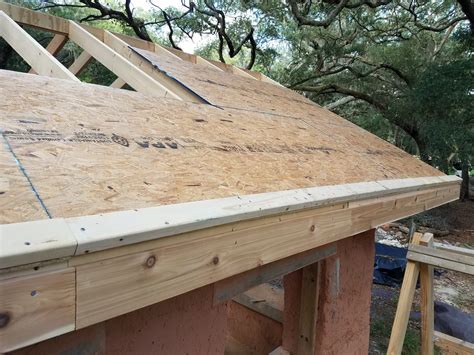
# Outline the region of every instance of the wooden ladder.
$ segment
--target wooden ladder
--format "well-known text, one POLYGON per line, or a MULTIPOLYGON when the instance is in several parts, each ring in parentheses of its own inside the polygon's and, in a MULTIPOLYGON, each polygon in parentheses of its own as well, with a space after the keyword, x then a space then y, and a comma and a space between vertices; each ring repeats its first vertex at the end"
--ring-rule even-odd
POLYGON ((429 233, 423 234, 415 232, 412 241, 409 245, 407 256, 407 264, 391 334, 387 354, 401 354, 418 277, 420 277, 421 333, 421 354, 432 355, 434 351, 434 342, 445 354, 474 354, 474 344, 462 340, 434 330, 433 270, 434 267, 442 268, 474 275, 474 250, 443 245, 433 242, 433 235, 429 233))

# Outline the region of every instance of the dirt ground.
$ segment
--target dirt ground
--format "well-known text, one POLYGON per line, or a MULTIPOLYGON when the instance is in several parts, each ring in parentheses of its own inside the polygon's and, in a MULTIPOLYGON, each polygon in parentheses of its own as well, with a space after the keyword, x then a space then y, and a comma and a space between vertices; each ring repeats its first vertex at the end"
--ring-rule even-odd
MULTIPOLYGON (((418 215, 413 219, 418 232, 433 232, 436 242, 474 249, 474 200, 462 202, 457 201, 418 215)), ((387 349, 398 300, 400 289, 374 284, 372 294, 370 354, 385 354, 387 349)), ((447 303, 465 312, 474 314, 474 276, 456 272, 440 270, 440 275, 435 277, 434 286, 435 300, 447 303)), ((420 331, 419 306, 419 291, 417 289, 411 315, 404 346, 403 354, 418 354, 420 341, 419 337, 420 331)), ((385 226, 379 232, 386 239, 386 244, 401 246, 406 246, 408 242, 407 233, 411 220, 404 220, 385 226)))

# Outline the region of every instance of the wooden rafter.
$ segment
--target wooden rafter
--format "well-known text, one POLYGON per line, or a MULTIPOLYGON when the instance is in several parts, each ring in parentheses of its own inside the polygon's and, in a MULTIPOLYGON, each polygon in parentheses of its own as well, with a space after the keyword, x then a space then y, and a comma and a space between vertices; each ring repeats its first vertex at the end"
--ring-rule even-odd
POLYGON ((0 36, 4 38, 9 45, 29 64, 33 70, 41 75, 76 81, 80 81, 70 72, 52 55, 14 21, 2 11, 0 11, 0 36))
MULTIPOLYGON (((81 47, 101 63, 108 69, 122 79, 138 92, 161 96, 165 96, 181 100, 181 98, 170 91, 147 74, 134 65, 121 55, 106 45, 87 30, 73 21, 70 21, 69 38, 81 47)), ((102 35, 106 32, 102 30, 102 35)))
MULTIPOLYGON (((66 35, 60 34, 56 34, 51 40, 47 46, 46 49, 51 55, 56 56, 56 55, 63 47, 67 41, 68 39, 66 35)), ((36 72, 32 69, 30 69, 29 73, 36 74, 36 72)))
POLYGON ((108 31, 103 31, 102 35, 104 43, 113 50, 122 56, 131 63, 158 82, 166 90, 177 98, 186 101, 191 101, 201 103, 205 102, 205 101, 188 89, 170 77, 165 73, 160 71, 153 67, 136 53, 130 49, 126 42, 108 31))
MULTIPOLYGON (((231 73, 245 77, 263 81, 277 85, 281 85, 271 79, 260 73, 244 70, 232 65, 221 63, 228 69, 223 69, 220 64, 214 63, 214 61, 206 59, 196 55, 169 48, 150 42, 145 41, 138 38, 129 36, 122 34, 112 33, 117 37, 129 45, 139 48, 163 54, 170 55, 193 63, 206 66, 218 70, 224 70, 231 73)), ((69 33, 69 24, 68 20, 58 17, 35 11, 25 8, 1 2, 0 3, 0 10, 5 12, 17 23, 48 31, 55 33, 62 34, 67 36, 69 33)), ((103 30, 82 24, 81 27, 97 36, 103 30)))

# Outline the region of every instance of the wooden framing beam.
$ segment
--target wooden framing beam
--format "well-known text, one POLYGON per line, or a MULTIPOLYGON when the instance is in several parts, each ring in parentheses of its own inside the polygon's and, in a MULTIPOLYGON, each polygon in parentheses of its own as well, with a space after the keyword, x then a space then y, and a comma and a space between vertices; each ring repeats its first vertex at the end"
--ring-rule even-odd
POLYGON ((239 294, 244 292, 260 284, 268 282, 276 278, 305 267, 321 260, 335 254, 337 250, 335 245, 331 245, 326 247, 314 249, 273 262, 223 280, 214 284, 214 305, 231 299, 239 294))
POLYGON ((38 29, 60 34, 67 35, 69 31, 69 27, 68 20, 37 11, 3 2, 0 2, 0 11, 4 12, 14 21, 20 24, 38 29))
MULTIPOLYGON (((56 56, 57 53, 61 50, 68 40, 67 36, 66 36, 62 34, 55 34, 47 46, 46 49, 51 55, 56 56)), ((36 72, 32 69, 30 69, 29 73, 36 74, 36 72)))
POLYGON ((107 31, 103 31, 103 40, 105 44, 118 53, 131 63, 158 82, 163 88, 165 88, 171 97, 186 101, 190 101, 200 103, 205 103, 203 99, 169 76, 153 67, 135 52, 129 48, 126 42, 125 42, 118 37, 107 31))
POLYGON ((302 281, 300 311, 299 327, 298 350, 298 355, 312 355, 315 353, 316 331, 318 311, 318 301, 320 292, 321 276, 321 267, 320 263, 316 263, 303 268, 302 281))
POLYGON ((72 74, 52 55, 35 40, 14 21, 2 11, 0 11, 0 36, 4 38, 9 45, 29 64, 33 70, 41 75, 76 81, 80 81, 72 74))
POLYGON ((76 59, 69 68, 68 68, 70 72, 77 76, 77 75, 81 75, 80 74, 90 62, 92 59, 92 57, 87 51, 83 50, 82 52, 76 59))
MULTIPOLYGON (((131 63, 121 55, 106 45, 99 39, 81 26, 70 20, 69 38, 81 47, 116 75, 127 83, 138 92, 160 96, 174 98, 180 100, 181 99, 155 80, 150 76, 131 63)), ((103 34, 106 32, 102 30, 101 33, 103 34)))

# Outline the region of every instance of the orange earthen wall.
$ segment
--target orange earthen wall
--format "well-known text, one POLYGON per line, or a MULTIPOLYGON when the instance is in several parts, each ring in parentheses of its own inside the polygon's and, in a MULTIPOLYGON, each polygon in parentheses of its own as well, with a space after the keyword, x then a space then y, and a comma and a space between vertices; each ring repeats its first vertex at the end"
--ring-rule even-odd
MULTIPOLYGON (((337 254, 322 261, 322 279, 317 318, 315 353, 320 354, 367 354, 369 343, 369 334, 371 291, 374 254, 374 229, 337 242, 337 254)), ((301 292, 301 270, 299 270, 284 277, 285 297, 283 340, 283 347, 291 352, 296 353, 299 335, 298 328, 301 292)))
POLYGON ((40 355, 72 354, 76 355, 127 354, 190 354, 224 354, 227 326, 227 302, 213 307, 213 286, 210 285, 159 303, 95 325, 42 342, 14 352, 15 355, 33 354, 40 355))

